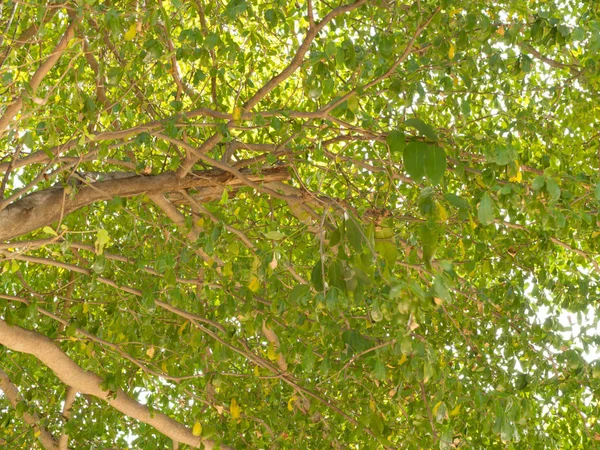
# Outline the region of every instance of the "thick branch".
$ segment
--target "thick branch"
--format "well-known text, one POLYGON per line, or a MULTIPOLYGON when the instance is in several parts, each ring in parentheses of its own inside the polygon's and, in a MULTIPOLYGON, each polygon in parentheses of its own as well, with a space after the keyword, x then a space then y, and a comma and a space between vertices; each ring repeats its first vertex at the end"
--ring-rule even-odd
MULTIPOLYGON (((234 186, 247 185, 247 183, 234 175, 218 170, 211 170, 192 173, 183 178, 179 178, 172 171, 153 176, 134 175, 129 177, 97 182, 80 188, 74 196, 66 193, 64 188, 51 188, 33 193, 13 203, 0 213, 0 241, 4 241, 27 233, 57 221, 61 217, 97 201, 109 200, 114 197, 128 197, 144 194, 157 194, 186 189, 221 185, 234 186)), ((259 175, 252 174, 246 170, 244 178, 252 181, 253 185, 288 179, 289 175, 285 167, 277 167, 270 169, 266 169, 259 175)))
POLYGON ((191 430, 162 413, 150 410, 130 397, 122 390, 112 393, 101 389, 102 379, 97 375, 81 368, 73 361, 50 339, 44 335, 15 326, 10 326, 5 322, 0 320, 0 343, 13 351, 33 355, 52 370, 62 382, 83 394, 91 395, 100 398, 119 411, 126 415, 151 426, 161 433, 178 442, 187 444, 194 448, 199 448, 202 443, 209 450, 213 449, 214 441, 204 440, 193 435, 191 430))

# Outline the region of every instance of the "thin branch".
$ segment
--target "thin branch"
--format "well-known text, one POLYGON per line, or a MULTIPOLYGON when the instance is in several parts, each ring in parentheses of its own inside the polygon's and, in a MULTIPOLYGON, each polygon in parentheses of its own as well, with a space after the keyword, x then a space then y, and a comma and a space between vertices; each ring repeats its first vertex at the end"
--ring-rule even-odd
MULTIPOLYGON (((336 8, 329 13, 317 24, 309 29, 302 43, 298 49, 292 60, 282 71, 267 82, 249 99, 243 105, 242 110, 247 111, 251 110, 267 95, 277 86, 294 73, 301 65, 312 43, 322 29, 335 18, 345 13, 353 10, 365 4, 367 0, 358 0, 353 3, 341 6, 336 8)), ((211 150, 222 140, 223 136, 221 133, 217 132, 204 142, 199 150, 202 153, 196 152, 187 155, 177 172, 179 177, 184 177, 202 157, 200 155, 206 153, 211 150)), ((231 120, 226 124, 227 128, 232 128, 235 121, 231 120)))
MULTIPOLYGON (((47 59, 42 63, 34 74, 29 82, 29 87, 31 94, 35 94, 43 79, 58 61, 66 49, 74 34, 78 19, 75 19, 68 27, 61 39, 47 59)), ((9 105, 0 119, 0 138, 4 135, 11 122, 21 109, 24 99, 29 95, 24 91, 16 98, 14 102, 9 105)))
MULTIPOLYGON (((40 424, 40 418, 35 412, 32 414, 25 412, 23 414, 23 419, 27 424, 32 426, 35 430, 39 432, 39 439, 44 448, 48 450, 60 450, 57 444, 56 440, 48 430, 40 424)), ((11 405, 16 408, 18 404, 24 401, 16 386, 12 382, 7 374, 0 368, 0 388, 4 393, 11 405)))
MULTIPOLYGON (((63 418, 66 423, 70 417, 70 411, 73 404, 76 398, 77 391, 71 387, 67 387, 67 390, 64 402, 62 413, 63 418)), ((60 437, 58 447, 59 445, 59 450, 68 450, 69 434, 63 433, 60 437)))

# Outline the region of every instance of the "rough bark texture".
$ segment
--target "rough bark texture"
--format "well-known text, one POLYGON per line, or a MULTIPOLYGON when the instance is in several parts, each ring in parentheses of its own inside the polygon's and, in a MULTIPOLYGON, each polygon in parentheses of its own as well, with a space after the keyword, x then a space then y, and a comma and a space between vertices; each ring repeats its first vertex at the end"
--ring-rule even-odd
MULTIPOLYGON (((231 174, 218 170, 210 170, 191 173, 183 178, 179 178, 172 171, 152 176, 134 175, 129 177, 97 182, 77 188, 75 194, 67 193, 64 188, 51 188, 33 193, 11 204, 4 210, 0 212, 0 241, 4 241, 27 233, 57 221, 62 217, 85 206, 98 201, 109 200, 115 197, 129 197, 142 194, 156 194, 193 188, 209 188, 231 186, 241 186, 245 183, 231 174)), ((289 177, 286 167, 276 167, 271 169, 266 169, 257 175, 245 171, 245 176, 253 181, 266 183, 284 180, 289 177)))

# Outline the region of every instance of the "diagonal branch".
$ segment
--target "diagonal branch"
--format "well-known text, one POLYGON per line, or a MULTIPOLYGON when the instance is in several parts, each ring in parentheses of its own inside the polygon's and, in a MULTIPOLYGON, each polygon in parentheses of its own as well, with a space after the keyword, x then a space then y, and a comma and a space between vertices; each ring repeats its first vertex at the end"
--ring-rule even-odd
MULTIPOLYGON (((357 0, 350 4, 340 6, 332 10, 318 23, 314 27, 310 27, 302 43, 296 52, 290 63, 278 74, 272 78, 266 83, 249 99, 243 104, 242 110, 249 111, 255 106, 276 87, 295 72, 301 65, 312 43, 319 33, 329 23, 335 18, 343 14, 351 11, 365 4, 367 0, 357 0)), ((177 172, 179 177, 184 177, 192 168, 196 162, 200 160, 199 153, 193 153, 187 155, 177 172)), ((211 150, 222 140, 223 136, 220 132, 214 134, 201 146, 200 151, 205 153, 211 150)), ((235 120, 230 120, 227 124, 227 128, 231 128, 235 125, 235 120)))
MULTIPOLYGON (((175 441, 189 445, 193 448, 199 448, 202 443, 209 450, 214 449, 214 441, 202 439, 193 435, 191 430, 180 423, 160 412, 152 411, 129 396, 121 389, 115 392, 104 391, 100 386, 102 379, 94 373, 84 370, 72 360, 50 339, 42 334, 15 326, 10 326, 4 321, 0 319, 0 343, 13 351, 33 355, 54 372, 62 382, 83 394, 91 395, 105 401, 117 410, 126 415, 151 426, 161 433, 175 441)), ((226 446, 221 446, 222 449, 232 449, 226 446)))
MULTIPOLYGON (((36 92, 43 79, 58 61, 66 49, 74 34, 78 19, 76 19, 70 24, 59 42, 53 50, 49 57, 42 63, 32 77, 29 83, 29 88, 32 94, 36 92)), ((13 103, 8 106, 0 119, 0 137, 3 136, 10 123, 21 109, 25 98, 29 94, 22 92, 13 103)))
MULTIPOLYGON (((10 45, 7 45, 4 51, 0 56, 0 68, 2 67, 10 52, 19 48, 28 43, 39 31, 40 27, 51 20, 58 10, 58 8, 51 5, 49 5, 45 14, 42 19, 40 24, 35 23, 21 33, 17 38, 12 41, 10 45)), ((2 39, 0 39, 0 45, 2 45, 2 39)))
MULTIPOLYGON (((32 426, 35 430, 39 432, 39 439, 44 448, 48 450, 59 450, 56 440, 46 428, 40 425, 40 417, 35 412, 32 414, 25 412, 23 414, 23 419, 27 424, 32 426)), ((12 382, 7 374, 0 368, 0 388, 11 405, 16 408, 19 403, 23 402, 23 399, 16 386, 12 382)))

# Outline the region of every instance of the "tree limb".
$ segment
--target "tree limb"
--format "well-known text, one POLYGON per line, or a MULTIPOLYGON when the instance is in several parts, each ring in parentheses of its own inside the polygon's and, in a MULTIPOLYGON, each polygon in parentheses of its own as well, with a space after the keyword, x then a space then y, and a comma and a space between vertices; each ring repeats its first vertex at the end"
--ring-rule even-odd
POLYGON ((65 188, 51 188, 35 192, 9 205, 0 214, 0 242, 28 233, 60 219, 62 211, 66 215, 85 206, 98 201, 109 200, 114 197, 129 197, 142 194, 154 194, 193 188, 220 185, 234 186, 247 185, 246 180, 251 180, 252 184, 286 180, 289 176, 286 167, 277 167, 270 169, 266 169, 257 176, 245 170, 244 180, 225 172, 218 170, 203 171, 192 173, 183 178, 178 178, 172 171, 153 176, 133 175, 129 177, 97 182, 82 187, 73 195, 65 195, 65 188))
MULTIPOLYGON (((10 326, 4 321, 0 319, 0 344, 14 351, 33 355, 54 372, 62 382, 83 394, 91 395, 105 401, 121 413, 154 427, 157 431, 178 442, 187 444, 194 448, 199 448, 202 443, 209 450, 214 449, 214 441, 202 439, 193 435, 191 430, 162 413, 150 410, 130 397, 121 389, 115 392, 104 391, 100 386, 102 379, 94 373, 84 370, 72 360, 50 339, 42 334, 15 326, 10 326)), ((220 446, 224 449, 231 449, 226 446, 220 446)))
MULTIPOLYGON (((58 61, 66 49, 74 34, 78 19, 76 19, 70 24, 59 42, 53 50, 49 57, 43 62, 34 74, 29 82, 29 86, 32 94, 36 92, 43 79, 58 61)), ((13 103, 8 106, 0 119, 0 137, 3 136, 10 123, 21 109, 23 104, 24 99, 27 95, 27 92, 22 92, 13 103)))
MULTIPOLYGON (((23 414, 23 420, 39 432, 39 439, 44 448, 48 450, 59 450, 56 440, 46 428, 40 425, 40 417, 35 412, 32 414, 25 412, 23 414)), ((23 402, 23 399, 16 386, 12 382, 7 374, 0 368, 0 388, 4 393, 7 399, 12 406, 16 408, 19 403, 23 402)))

